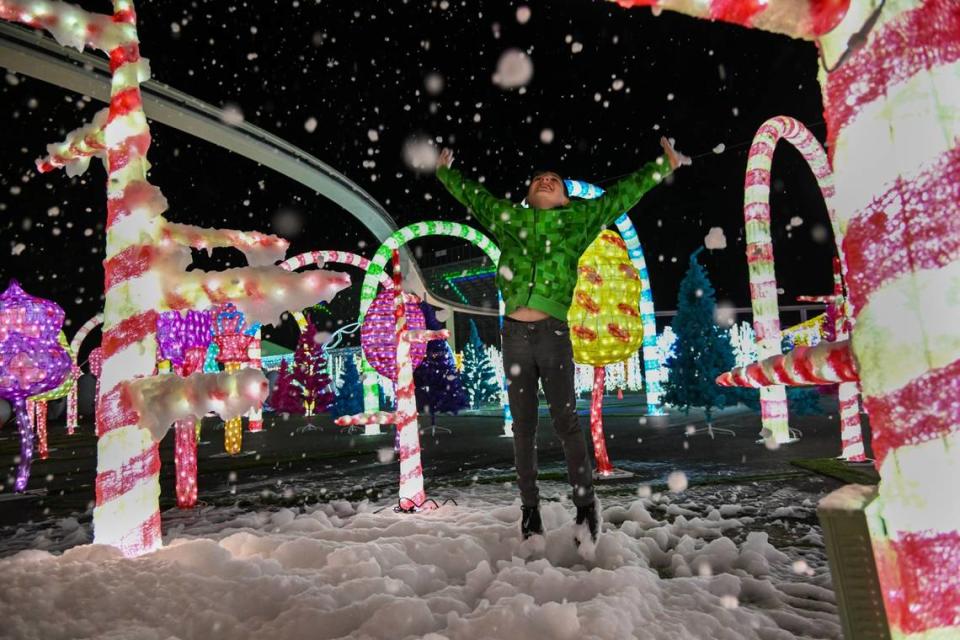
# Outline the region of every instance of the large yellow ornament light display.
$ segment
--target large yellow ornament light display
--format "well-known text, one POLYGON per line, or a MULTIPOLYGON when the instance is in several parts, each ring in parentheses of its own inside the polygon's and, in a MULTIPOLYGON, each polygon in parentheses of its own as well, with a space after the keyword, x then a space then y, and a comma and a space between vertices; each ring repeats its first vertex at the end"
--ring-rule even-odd
POLYGON ((591 404, 591 431, 598 474, 602 476, 624 475, 615 471, 607 456, 602 421, 602 405, 605 377, 605 366, 626 360, 640 349, 643 337, 643 327, 638 307, 641 285, 640 278, 629 257, 625 243, 617 233, 607 230, 601 233, 582 255, 578 264, 578 278, 568 316, 575 362, 594 366, 594 381, 591 404))

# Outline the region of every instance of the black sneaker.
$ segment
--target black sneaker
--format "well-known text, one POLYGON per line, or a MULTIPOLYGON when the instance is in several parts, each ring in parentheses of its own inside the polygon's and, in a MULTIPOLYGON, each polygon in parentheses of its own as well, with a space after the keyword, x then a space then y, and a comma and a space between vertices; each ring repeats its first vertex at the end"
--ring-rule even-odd
POLYGON ((522 505, 521 510, 522 514, 521 527, 522 538, 525 540, 534 535, 544 535, 543 527, 538 506, 529 507, 522 505))
POLYGON ((586 506, 578 506, 575 520, 578 530, 578 537, 575 537, 575 544, 579 547, 582 542, 586 542, 586 540, 581 540, 581 536, 585 537, 589 533, 591 543, 595 544, 597 540, 599 529, 599 520, 596 501, 586 506))

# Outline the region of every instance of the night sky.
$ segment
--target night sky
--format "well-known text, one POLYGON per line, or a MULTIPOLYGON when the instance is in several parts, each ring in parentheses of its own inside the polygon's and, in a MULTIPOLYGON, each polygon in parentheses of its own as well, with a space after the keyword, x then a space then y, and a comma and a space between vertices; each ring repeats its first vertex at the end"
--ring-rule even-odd
MULTIPOLYGON (((743 182, 748 143, 763 120, 780 114, 798 117, 823 141, 824 132, 814 44, 665 13, 656 18, 646 9, 624 10, 611 3, 587 0, 552 2, 313 0, 248 2, 162 0, 139 3, 141 51, 150 59, 154 78, 213 104, 238 109, 248 121, 300 147, 351 178, 383 204, 400 226, 423 219, 466 220, 466 213, 429 174, 419 174, 404 162, 403 147, 411 139, 432 138, 456 149, 456 167, 484 180, 495 194, 521 194, 533 169, 546 168, 606 186, 659 154, 658 138, 666 132, 696 162, 650 193, 631 211, 648 260, 657 308, 672 310, 688 256, 713 226, 723 227, 729 247, 701 256, 722 301, 749 306, 742 212, 743 182), (528 52, 535 74, 524 90, 500 88, 491 80, 501 54, 512 47, 528 52), (530 21, 519 23, 517 8, 530 7, 530 21)), ((70 179, 62 172, 37 176, 33 160, 105 105, 4 70, 0 91, 0 284, 17 277, 29 292, 61 303, 74 328, 101 309, 105 171, 95 163, 83 177, 70 179)), ((192 224, 277 232, 293 241, 289 255, 316 249, 344 249, 372 256, 377 244, 361 224, 327 199, 268 169, 163 125, 153 124, 152 178, 171 202, 168 219, 192 224)), ((782 304, 793 304, 797 295, 830 292, 832 238, 816 183, 797 151, 782 144, 774 161, 773 226, 782 304)), ((355 319, 358 286, 340 295, 322 319, 328 329, 355 319)), ((224 249, 211 260, 198 256, 205 267, 241 264, 238 255, 224 249)), ((273 337, 292 346, 296 332, 290 320, 273 337)), ((427 258, 450 240, 415 246, 427 258)), ((85 9, 108 10, 109 2, 85 2, 85 9)))

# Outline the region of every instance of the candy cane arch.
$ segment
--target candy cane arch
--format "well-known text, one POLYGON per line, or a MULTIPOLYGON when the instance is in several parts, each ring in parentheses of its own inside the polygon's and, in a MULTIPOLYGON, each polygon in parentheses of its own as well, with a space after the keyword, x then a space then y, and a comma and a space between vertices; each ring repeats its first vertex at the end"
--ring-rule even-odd
MULTIPOLYGON (((368 272, 371 263, 369 259, 354 253, 339 251, 321 251, 304 252, 279 264, 281 268, 291 271, 315 264, 321 266, 327 263, 351 265, 368 272)), ((361 378, 363 382, 365 411, 369 413, 379 413, 379 388, 376 382, 376 373, 361 352, 361 378)), ((380 434, 380 429, 377 423, 366 423, 363 436, 374 436, 380 434)), ((378 282, 386 288, 393 287, 394 283, 389 274, 385 271, 381 270, 378 282)), ((294 311, 292 315, 296 321, 301 331, 305 330, 307 321, 301 311, 294 311)), ((374 296, 376 293, 376 284, 374 284, 374 296)))
POLYGON ((414 342, 425 342, 437 339, 446 339, 449 335, 447 330, 407 331, 405 300, 415 297, 402 291, 401 271, 398 250, 394 248, 391 252, 393 267, 393 284, 397 338, 397 362, 396 411, 367 413, 337 418, 336 424, 343 426, 365 424, 395 424, 398 436, 398 448, 400 461, 399 508, 404 511, 413 511, 423 509, 427 501, 424 489, 418 421, 410 346, 414 342))
POLYGON ((62 2, 31 2, 0 0, 0 18, 51 31, 60 42, 82 49, 87 45, 109 55, 111 75, 110 108, 99 113, 90 124, 70 133, 65 142, 49 147, 49 156, 36 162, 41 173, 60 167, 82 172, 92 156, 103 157, 108 171, 107 200, 102 394, 97 399, 98 460, 94 517, 94 542, 114 546, 130 557, 160 547, 159 480, 160 461, 157 443, 170 425, 155 423, 160 417, 171 422, 200 411, 235 412, 244 404, 244 411, 264 400, 268 386, 262 374, 247 371, 196 380, 207 395, 193 394, 177 376, 155 376, 157 314, 168 309, 205 308, 230 301, 272 323, 279 315, 278 306, 302 308, 349 285, 346 275, 291 274, 271 266, 285 255, 288 244, 277 237, 232 230, 213 230, 171 223, 162 218, 168 204, 161 191, 147 181, 150 136, 139 85, 149 77, 149 65, 140 55, 134 7, 130 0, 113 0, 113 15, 96 15, 62 2), (234 247, 244 252, 249 263, 258 267, 232 269, 231 277, 185 270, 190 248, 234 247), (181 401, 158 406, 147 397, 178 397, 181 401))
MULTIPOLYGON (((443 221, 425 221, 406 226, 393 233, 381 246, 372 259, 363 282, 361 293, 359 321, 362 325, 367 310, 377 296, 377 283, 385 272, 385 266, 390 259, 393 251, 414 239, 429 236, 444 236, 460 238, 469 242, 484 252, 494 265, 499 264, 500 250, 490 238, 473 228, 459 223, 443 221)), ((504 436, 512 436, 512 420, 507 399, 506 384, 506 374, 501 374, 501 403, 504 413, 504 436)), ((504 312, 504 303, 498 293, 499 315, 502 323, 504 312)), ((375 375, 365 376, 365 407, 370 394, 367 394, 366 379, 376 380, 375 375)), ((371 393, 376 400, 379 409, 378 391, 375 386, 371 393)))
POLYGON ((660 0, 656 6, 817 40, 821 56, 820 84, 836 186, 836 206, 839 223, 844 230, 845 276, 852 312, 852 351, 858 366, 865 407, 871 419, 873 449, 881 477, 880 498, 868 507, 883 524, 883 533, 873 540, 888 620, 895 638, 950 638, 960 636, 960 511, 953 488, 960 485, 960 302, 960 108, 956 99, 960 69, 960 17, 955 0, 857 0, 827 0, 750 2, 660 0), (738 17, 729 15, 738 8, 744 9, 738 17))
POLYGON ((87 336, 97 327, 103 323, 103 313, 98 313, 83 324, 78 330, 71 341, 69 351, 71 355, 73 364, 71 375, 75 381, 68 394, 67 415, 67 430, 69 435, 73 434, 78 424, 78 384, 81 371, 77 362, 79 350, 87 336))
MULTIPOLYGON (((614 222, 627 247, 628 254, 640 277, 641 285, 640 303, 639 305, 644 334, 642 346, 644 366, 644 380, 647 403, 647 416, 661 416, 665 415, 662 403, 662 383, 666 378, 657 341, 656 317, 648 269, 636 229, 628 215, 624 213, 614 222)), ((603 195, 604 191, 601 187, 582 181, 565 179, 568 192, 571 196, 587 199, 594 199, 603 195)))
MULTIPOLYGON (((804 157, 814 174, 827 206, 839 250, 842 258, 842 238, 832 206, 834 188, 831 170, 825 153, 817 140, 802 124, 790 117, 780 116, 767 120, 756 133, 749 153, 744 192, 744 212, 746 232, 746 249, 749 271, 751 300, 759 358, 768 358, 781 353, 781 332, 772 240, 770 229, 770 214, 769 195, 772 158, 778 141, 783 140, 791 143, 804 157)), ((795 441, 791 437, 788 422, 788 409, 785 388, 779 385, 761 387, 761 418, 766 438, 779 444, 795 441)))

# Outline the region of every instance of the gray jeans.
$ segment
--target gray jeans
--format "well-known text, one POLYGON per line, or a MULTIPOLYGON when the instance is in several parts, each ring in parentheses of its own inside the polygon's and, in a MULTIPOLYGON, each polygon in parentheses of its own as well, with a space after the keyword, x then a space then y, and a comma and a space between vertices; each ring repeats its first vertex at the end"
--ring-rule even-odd
POLYGON ((587 453, 585 438, 578 421, 574 380, 575 369, 568 324, 550 317, 536 322, 524 322, 505 318, 502 331, 504 368, 508 379, 508 394, 513 423, 515 461, 522 504, 526 506, 538 505, 536 432, 538 421, 538 380, 541 380, 555 431, 561 442, 567 465, 568 479, 573 489, 573 503, 578 506, 591 505, 594 499, 591 463, 587 453))

